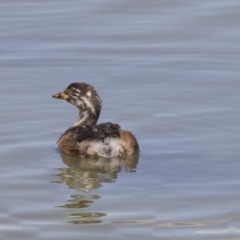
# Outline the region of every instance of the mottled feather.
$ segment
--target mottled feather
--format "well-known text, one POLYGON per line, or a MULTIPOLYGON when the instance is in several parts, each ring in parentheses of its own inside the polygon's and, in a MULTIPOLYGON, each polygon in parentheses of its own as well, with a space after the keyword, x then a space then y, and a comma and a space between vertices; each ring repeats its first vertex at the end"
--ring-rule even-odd
POLYGON ((108 123, 104 123, 96 125, 87 125, 70 127, 70 128, 66 130, 66 132, 62 135, 64 135, 71 132, 75 140, 75 141, 80 142, 86 140, 90 140, 99 141, 99 140, 103 141, 104 138, 110 137, 115 138, 120 137, 120 133, 119 132, 120 127, 118 124, 114 124, 109 122, 108 123))

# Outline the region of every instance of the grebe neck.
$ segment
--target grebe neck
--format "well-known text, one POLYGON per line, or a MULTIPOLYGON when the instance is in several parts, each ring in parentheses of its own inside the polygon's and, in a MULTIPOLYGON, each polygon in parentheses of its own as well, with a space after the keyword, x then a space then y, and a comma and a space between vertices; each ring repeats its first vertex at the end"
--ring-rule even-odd
POLYGON ((75 122, 73 126, 92 125, 96 125, 97 122, 100 114, 100 111, 95 111, 93 114, 93 112, 86 109, 82 110, 79 111, 79 116, 76 122, 75 122))

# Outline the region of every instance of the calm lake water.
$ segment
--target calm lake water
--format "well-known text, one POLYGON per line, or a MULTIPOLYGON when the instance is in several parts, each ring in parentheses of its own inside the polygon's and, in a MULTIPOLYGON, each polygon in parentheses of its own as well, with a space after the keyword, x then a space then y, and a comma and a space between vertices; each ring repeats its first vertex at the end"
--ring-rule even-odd
POLYGON ((240 54, 240 2, 236 0, 204 0, 200 1, 184 0, 156 0, 48 1, 11 0, 0 2, 0 92, 1 96, 0 109, 0 191, 0 239, 16 240, 49 239, 53 240, 98 239, 192 239, 240 239, 240 110, 240 70, 239 66, 240 54), (138 158, 93 161, 89 159, 84 161, 61 154, 56 147, 56 141, 62 132, 74 123, 78 114, 77 109, 65 102, 52 99, 51 95, 62 90, 72 82, 87 82, 95 86, 103 101, 103 108, 99 122, 116 122, 136 135, 142 150, 138 158))

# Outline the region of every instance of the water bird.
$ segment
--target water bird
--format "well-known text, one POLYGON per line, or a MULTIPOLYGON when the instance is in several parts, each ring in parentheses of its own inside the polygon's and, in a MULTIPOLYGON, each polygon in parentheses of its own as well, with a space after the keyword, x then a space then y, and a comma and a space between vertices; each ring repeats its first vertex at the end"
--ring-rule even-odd
POLYGON ((120 126, 111 122, 96 124, 100 115, 102 106, 102 101, 94 87, 86 83, 82 82, 80 83, 72 83, 62 92, 52 95, 53 98, 65 100, 75 106, 79 109, 79 117, 72 127, 69 128, 62 134, 57 142, 58 148, 65 153, 71 155, 77 155, 86 158, 97 158, 102 157, 106 158, 130 156, 139 152, 139 145, 134 135, 130 131, 122 130, 120 126))

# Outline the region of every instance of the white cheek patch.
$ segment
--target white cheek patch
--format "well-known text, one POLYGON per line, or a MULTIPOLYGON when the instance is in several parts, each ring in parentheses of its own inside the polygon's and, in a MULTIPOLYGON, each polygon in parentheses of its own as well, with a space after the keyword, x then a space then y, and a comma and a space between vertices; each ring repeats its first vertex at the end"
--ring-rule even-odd
POLYGON ((69 100, 70 103, 79 108, 83 106, 83 102, 75 97, 71 97, 73 98, 69 100))
POLYGON ((78 89, 74 88, 74 91, 78 93, 80 93, 82 92, 78 89))
POLYGON ((81 100, 76 100, 77 106, 82 107, 83 104, 81 100))

